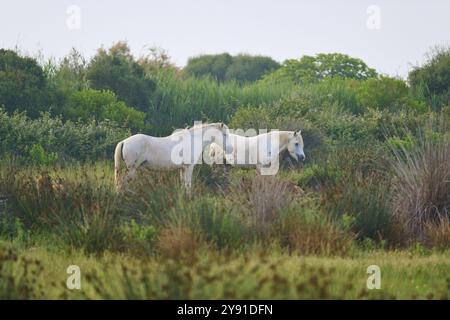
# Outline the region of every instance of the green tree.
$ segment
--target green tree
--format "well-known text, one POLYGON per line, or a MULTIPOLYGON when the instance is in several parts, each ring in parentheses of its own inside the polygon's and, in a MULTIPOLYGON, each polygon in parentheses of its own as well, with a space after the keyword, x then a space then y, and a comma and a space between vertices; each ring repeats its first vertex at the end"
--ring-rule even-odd
POLYGON ((118 42, 108 50, 100 49, 97 54, 90 63, 87 70, 87 77, 92 88, 102 90, 110 90, 114 92, 120 100, 122 100, 128 105, 136 108, 144 112, 148 111, 149 105, 149 99, 155 88, 154 82, 145 76, 144 68, 134 59, 127 44, 123 42, 118 42))
POLYGON ((338 53, 324 54, 322 53, 315 56, 303 56, 300 60, 291 59, 287 60, 283 63, 283 67, 268 76, 267 80, 276 80, 287 79, 299 83, 308 83, 317 82, 327 78, 337 77, 364 80, 371 78, 376 77, 377 73, 374 69, 370 68, 360 59, 351 57, 347 55, 338 53))
POLYGON ((189 58, 186 66, 183 71, 189 76, 200 77, 209 76, 217 81, 221 82, 225 80, 227 70, 232 63, 233 59, 231 55, 227 53, 212 55, 202 55, 195 57, 189 58))
POLYGON ((187 76, 202 77, 208 76, 219 82, 230 81, 235 81, 241 84, 256 81, 262 78, 263 75, 271 72, 280 67, 280 65, 270 57, 260 56, 255 56, 244 54, 233 56, 227 53, 212 55, 202 55, 195 57, 189 59, 184 71, 187 76))
POLYGON ((59 64, 49 63, 47 66, 47 73, 49 89, 53 97, 54 103, 51 108, 52 113, 58 115, 63 115, 65 112, 64 107, 67 103, 67 99, 75 92, 88 88, 89 84, 86 75, 87 61, 74 47, 67 56, 63 58, 59 64))
POLYGON ((233 62, 228 68, 225 75, 225 80, 234 80, 242 84, 248 82, 253 82, 261 79, 263 75, 272 72, 280 67, 280 64, 269 57, 260 56, 242 55, 237 56, 233 57, 233 62))
POLYGON ((35 59, 28 57, 21 57, 15 52, 11 50, 0 49, 0 106, 3 105, 7 112, 11 113, 17 110, 22 111, 26 111, 29 116, 34 117, 38 116, 40 111, 44 110, 47 104, 49 104, 47 82, 45 74, 42 68, 38 64, 35 59))
POLYGON ((449 47, 435 48, 431 50, 428 59, 424 65, 415 67, 408 75, 408 79, 414 93, 424 98, 436 109, 441 109, 442 107, 450 104, 450 45, 449 47))

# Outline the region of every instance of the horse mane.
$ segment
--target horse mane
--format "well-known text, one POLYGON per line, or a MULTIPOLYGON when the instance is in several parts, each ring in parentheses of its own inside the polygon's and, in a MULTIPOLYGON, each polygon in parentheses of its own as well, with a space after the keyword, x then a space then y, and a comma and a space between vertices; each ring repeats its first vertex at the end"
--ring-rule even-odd
POLYGON ((216 125, 221 124, 219 123, 203 123, 199 124, 195 124, 192 126, 188 126, 184 129, 188 130, 200 128, 204 128, 204 127, 216 125))

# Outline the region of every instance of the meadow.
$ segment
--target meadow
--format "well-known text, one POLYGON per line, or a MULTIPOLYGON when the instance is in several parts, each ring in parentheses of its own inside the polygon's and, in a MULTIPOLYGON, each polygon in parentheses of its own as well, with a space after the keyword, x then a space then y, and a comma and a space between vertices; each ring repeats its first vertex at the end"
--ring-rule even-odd
MULTIPOLYGON (((14 104, 20 97, 26 107, 26 93, 37 100, 32 90, 16 97, 6 96, 15 90, 0 91, 0 151, 0 251, 0 299, 407 299, 448 299, 450 295, 450 113, 448 86, 441 92, 425 82, 442 68, 448 71, 449 51, 438 52, 428 63, 412 72, 408 81, 377 74, 373 69, 332 75, 298 61, 288 61, 257 81, 245 82, 189 75, 187 70, 178 70, 160 57, 135 59, 126 53, 126 46, 120 44, 109 51, 102 50, 90 64, 83 65, 73 54, 58 65, 49 64, 42 68, 49 98, 40 111, 15 108, 14 104), (307 160, 299 164, 282 153, 281 169, 276 176, 258 176, 254 169, 201 165, 195 171, 192 195, 183 189, 177 172, 153 172, 145 169, 119 194, 114 188, 113 151, 117 142, 135 132, 164 135, 176 128, 191 125, 194 120, 223 121, 234 129, 259 129, 302 130, 307 160), (110 78, 100 77, 111 59, 136 93, 131 97, 113 87, 106 89, 102 87, 110 78), (81 273, 81 289, 68 289, 69 266, 78 266, 81 273), (381 272, 381 288, 370 290, 368 267, 377 265, 381 272), (130 64, 143 72, 128 74, 130 64), (149 99, 135 100, 139 93, 149 99)), ((354 60, 341 55, 334 55, 335 70, 354 60)))

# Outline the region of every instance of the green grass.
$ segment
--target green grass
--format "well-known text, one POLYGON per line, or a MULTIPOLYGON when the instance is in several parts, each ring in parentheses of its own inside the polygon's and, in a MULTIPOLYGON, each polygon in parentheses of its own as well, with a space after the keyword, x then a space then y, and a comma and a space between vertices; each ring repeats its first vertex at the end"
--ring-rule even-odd
MULTIPOLYGON (((5 165, 0 168, 0 192, 9 196, 9 203, 15 205, 0 214, 10 218, 0 220, 0 299, 229 299, 448 299, 450 295, 450 252, 445 245, 439 249, 418 244, 407 246, 384 245, 390 238, 384 238, 378 243, 376 239, 360 238, 344 220, 336 220, 331 212, 324 211, 318 189, 305 181, 304 192, 284 197, 284 183, 304 181, 302 174, 308 175, 306 168, 293 171, 283 169, 276 178, 255 180, 253 171, 231 170, 228 191, 208 189, 202 171, 197 173, 192 197, 188 197, 182 190, 176 173, 161 174, 141 171, 143 177, 132 184, 133 190, 118 196, 114 191, 112 167, 107 162, 54 168, 28 168, 5 165), (66 289, 67 267, 75 264, 81 268, 81 290, 66 289), (381 269, 381 290, 368 290, 366 286, 368 265, 378 265, 381 269), (46 170, 54 185, 38 181, 46 170), (272 218, 259 225, 260 215, 272 218), (279 205, 265 205, 254 210, 261 201, 279 205), (273 198, 267 196, 270 189, 273 198)), ((348 206, 357 208, 353 200, 348 206)))
MULTIPOLYGON (((347 257, 329 257, 290 255, 279 251, 256 246, 245 254, 233 254, 202 248, 193 260, 174 260, 158 258, 142 259, 121 254, 107 252, 100 257, 88 256, 79 251, 66 252, 44 247, 23 247, 1 241, 0 246, 4 251, 6 247, 12 248, 17 253, 18 261, 13 262, 0 259, 0 270, 4 270, 6 264, 15 263, 14 272, 18 273, 27 266, 32 270, 30 261, 38 261, 42 267, 39 273, 31 276, 31 281, 35 281, 32 289, 24 292, 18 291, 16 295, 9 298, 82 299, 127 299, 131 298, 142 299, 162 298, 211 299, 229 298, 244 299, 315 299, 319 298, 334 299, 338 298, 353 299, 411 299, 448 299, 450 294, 449 280, 450 252, 424 254, 419 252, 405 251, 378 251, 368 252, 358 251, 347 257), (81 272, 81 290, 70 290, 66 288, 67 275, 66 270, 69 265, 79 265, 81 272), (366 272, 368 265, 378 265, 381 270, 381 289, 368 290, 365 285, 369 275, 366 272)), ((6 292, 0 290, 0 298, 8 297, 6 292)), ((2 280, 9 275, 2 273, 2 280)))

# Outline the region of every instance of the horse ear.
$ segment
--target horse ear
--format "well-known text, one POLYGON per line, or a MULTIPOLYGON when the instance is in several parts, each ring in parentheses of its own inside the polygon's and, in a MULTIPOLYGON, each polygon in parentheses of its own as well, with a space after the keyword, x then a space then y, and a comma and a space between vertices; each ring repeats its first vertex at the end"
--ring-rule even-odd
POLYGON ((224 123, 222 121, 220 124, 221 129, 222 128, 224 127, 224 123))
POLYGON ((297 136, 297 132, 294 132, 294 137, 297 136))
POLYGON ((300 135, 302 131, 303 130, 299 130, 298 133, 300 135))

